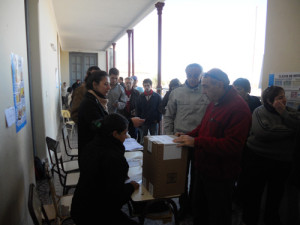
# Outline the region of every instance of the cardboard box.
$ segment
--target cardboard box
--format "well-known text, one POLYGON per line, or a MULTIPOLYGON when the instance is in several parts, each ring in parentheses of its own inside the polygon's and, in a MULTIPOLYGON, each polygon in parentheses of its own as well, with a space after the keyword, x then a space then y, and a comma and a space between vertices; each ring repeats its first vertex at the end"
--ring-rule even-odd
POLYGON ((188 150, 185 148, 177 147, 175 143, 174 144, 172 140, 176 137, 171 135, 160 135, 156 136, 146 136, 144 139, 143 169, 143 184, 153 197, 165 197, 183 194, 185 189, 186 175, 187 166, 188 150))

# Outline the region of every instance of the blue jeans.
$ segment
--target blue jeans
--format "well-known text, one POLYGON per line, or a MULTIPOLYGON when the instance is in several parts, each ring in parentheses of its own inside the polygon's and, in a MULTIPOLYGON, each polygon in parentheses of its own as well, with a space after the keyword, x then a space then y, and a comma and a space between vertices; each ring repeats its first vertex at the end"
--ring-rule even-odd
POLYGON ((141 130, 140 134, 141 132, 141 137, 140 141, 142 145, 144 142, 144 136, 147 136, 148 134, 148 130, 150 133, 150 135, 158 135, 158 123, 154 123, 150 124, 146 124, 142 125, 140 129, 141 130))

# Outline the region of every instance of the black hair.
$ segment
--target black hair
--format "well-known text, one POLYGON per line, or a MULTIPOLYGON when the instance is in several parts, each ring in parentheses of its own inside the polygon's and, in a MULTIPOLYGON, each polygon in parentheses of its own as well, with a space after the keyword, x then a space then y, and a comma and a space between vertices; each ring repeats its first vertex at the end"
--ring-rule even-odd
POLYGON ((143 80, 143 84, 147 83, 151 83, 150 84, 152 87, 152 83, 151 79, 148 78, 143 80))
POLYGON ((276 97, 283 91, 284 93, 284 89, 282 87, 276 86, 271 86, 267 88, 263 91, 262 96, 263 105, 268 107, 271 104, 269 103, 273 104, 275 97, 276 97))
POLYGON ((109 76, 113 74, 114 75, 119 75, 119 70, 116 68, 111 68, 109 71, 109 76))
POLYGON ((87 78, 90 76, 92 71, 100 71, 101 69, 97 66, 92 66, 90 67, 89 67, 86 73, 86 78, 85 76, 84 82, 87 82, 87 78))
POLYGON ((128 124, 129 124, 128 120, 123 116, 117 113, 113 113, 106 116, 102 119, 101 120, 97 120, 93 122, 96 128, 96 132, 99 133, 108 135, 112 135, 113 131, 117 131, 118 135, 119 134, 128 128, 128 124))
POLYGON ((120 76, 119 78, 123 83, 123 77, 120 76))
POLYGON ((68 87, 67 90, 67 92, 71 93, 72 91, 72 87, 68 87))
POLYGON ((240 78, 236 79, 233 83, 234 86, 238 86, 243 88, 247 93, 250 93, 251 91, 251 86, 249 80, 245 78, 240 78))
POLYGON ((86 86, 87 90, 93 90, 93 82, 96 82, 98 85, 100 81, 104 79, 104 77, 108 76, 106 72, 104 71, 93 71, 89 77, 88 75, 88 78, 86 82, 86 86))
POLYGON ((179 80, 180 79, 174 78, 176 79, 172 79, 169 84, 169 88, 170 90, 176 87, 179 87, 181 84, 179 80))

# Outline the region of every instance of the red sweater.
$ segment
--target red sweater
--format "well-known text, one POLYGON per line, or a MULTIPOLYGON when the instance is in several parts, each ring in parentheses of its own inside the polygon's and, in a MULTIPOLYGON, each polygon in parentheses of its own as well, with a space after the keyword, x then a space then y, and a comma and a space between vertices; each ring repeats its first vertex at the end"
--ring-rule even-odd
POLYGON ((231 86, 228 91, 224 95, 217 104, 212 102, 208 106, 205 114, 200 125, 188 134, 189 135, 195 138, 195 165, 197 169, 204 177, 215 180, 233 179, 237 177, 240 172, 241 168, 240 169, 241 154, 245 144, 251 124, 251 114, 247 104, 237 93, 231 86))

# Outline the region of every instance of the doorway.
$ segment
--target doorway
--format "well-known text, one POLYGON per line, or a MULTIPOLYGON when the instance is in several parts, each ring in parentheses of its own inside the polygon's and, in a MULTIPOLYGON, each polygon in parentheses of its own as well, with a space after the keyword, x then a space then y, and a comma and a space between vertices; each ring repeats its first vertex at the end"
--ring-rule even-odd
POLYGON ((71 52, 73 53, 69 53, 69 60, 70 82, 70 86, 78 80, 81 80, 83 83, 86 73, 86 72, 90 66, 98 66, 98 58, 97 53, 83 53, 71 52))

